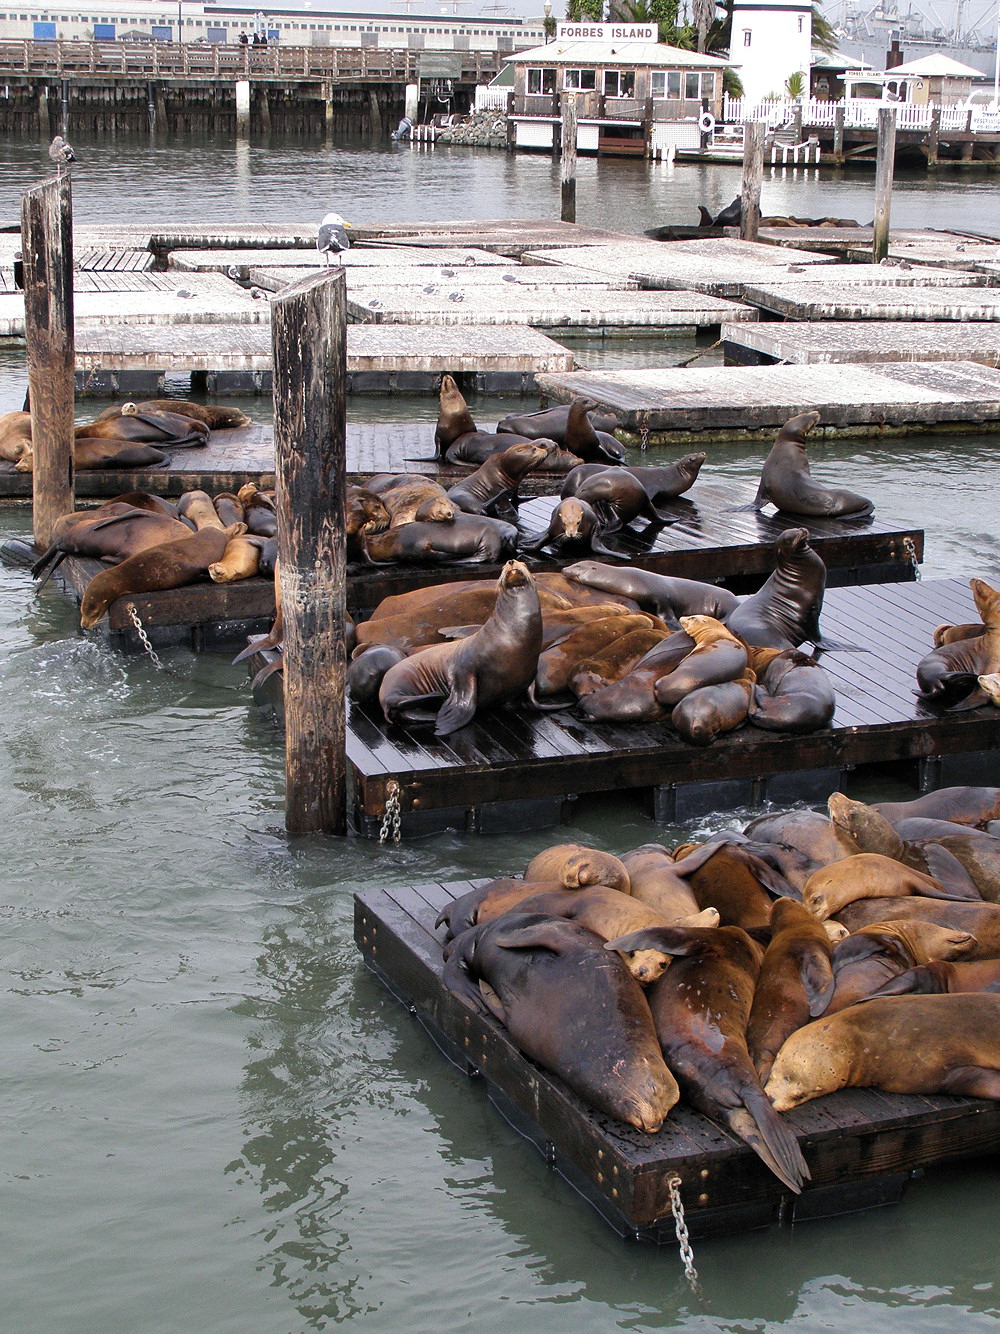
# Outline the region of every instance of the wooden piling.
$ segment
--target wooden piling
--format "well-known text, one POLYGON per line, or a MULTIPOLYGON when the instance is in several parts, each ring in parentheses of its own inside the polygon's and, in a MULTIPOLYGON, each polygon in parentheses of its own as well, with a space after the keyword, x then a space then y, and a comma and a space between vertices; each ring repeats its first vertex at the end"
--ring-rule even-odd
POLYGON ((577 107, 575 94, 569 93, 561 97, 561 151, 560 164, 561 186, 561 221, 576 223, 577 130, 577 107))
POLYGON ((939 153, 941 110, 940 106, 934 105, 931 110, 931 116, 926 151, 927 164, 928 168, 937 167, 939 163, 939 153))
POLYGON ((72 206, 70 180, 67 175, 47 181, 23 194, 21 215, 24 282, 26 352, 33 447, 33 532, 36 545, 42 550, 50 544, 52 527, 57 517, 74 509, 74 385, 75 361, 73 297, 72 206))
POLYGON ((896 107, 886 107, 879 110, 878 119, 873 236, 873 262, 877 264, 887 256, 889 245, 890 211, 893 180, 896 124, 896 107))
POLYGON ((741 194, 742 209, 740 235, 743 240, 757 241, 760 217, 760 198, 764 158, 765 122, 756 121, 745 125, 743 170, 741 194))
POLYGON ((835 165, 843 165, 844 156, 845 109, 842 103, 836 106, 834 113, 834 135, 833 152, 835 165))
POLYGON ((272 300, 274 387, 274 424, 281 595, 284 631, 284 681, 286 724, 286 779, 285 824, 289 834, 346 833, 346 659, 344 639, 346 608, 345 490, 346 486, 346 294, 343 270, 311 276, 272 300))

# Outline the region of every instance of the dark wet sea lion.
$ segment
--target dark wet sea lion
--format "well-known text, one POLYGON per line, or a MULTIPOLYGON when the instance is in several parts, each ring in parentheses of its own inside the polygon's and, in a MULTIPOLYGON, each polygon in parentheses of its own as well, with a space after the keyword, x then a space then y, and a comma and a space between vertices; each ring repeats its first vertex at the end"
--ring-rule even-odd
POLYGON ((457 511, 451 523, 412 521, 384 532, 365 534, 365 547, 369 560, 374 564, 426 562, 465 564, 496 564, 515 554, 518 530, 512 525, 483 515, 470 515, 457 511))
POLYGON ((845 489, 823 487, 811 477, 805 446, 806 434, 822 419, 818 411, 808 411, 786 421, 779 431, 774 444, 763 465, 758 489, 752 508, 759 510, 770 501, 781 512, 795 515, 860 518, 869 516, 875 511, 871 500, 845 489))
POLYGON ((922 817, 945 820, 973 827, 983 827, 991 820, 1000 818, 1000 787, 953 786, 934 790, 910 801, 872 803, 872 808, 895 826, 898 820, 914 817, 922 817))
POLYGON ((665 1066, 641 988, 629 974, 620 956, 606 949, 593 933, 562 919, 530 914, 512 914, 464 932, 447 947, 443 982, 448 990, 472 1010, 492 1013, 508 1029, 514 1042, 529 1057, 564 1080, 587 1104, 650 1134, 658 1130, 679 1096, 676 1080, 665 1066))
POLYGON ((826 726, 833 718, 836 707, 836 696, 831 677, 815 659, 797 650, 785 650, 770 662, 755 686, 749 712, 750 723, 765 730, 805 733, 826 726))
POLYGON ((522 551, 532 553, 551 546, 560 553, 565 549, 588 549, 613 558, 618 554, 606 546, 603 540, 607 527, 599 515, 587 502, 576 497, 562 500, 552 509, 546 530, 522 540, 520 546, 522 551))
POLYGON ((725 621, 740 604, 737 596, 715 585, 663 575, 629 566, 611 566, 598 561, 582 560, 564 568, 563 573, 568 580, 609 593, 630 598, 644 609, 652 611, 673 627, 678 627, 677 618, 682 615, 707 615, 725 621))
MULTIPOLYGON (((105 469, 112 470, 158 466, 169 462, 169 456, 160 449, 150 444, 140 443, 132 444, 111 439, 76 439, 74 443, 74 466, 77 471, 87 471, 105 469)), ((33 472, 33 453, 27 451, 14 466, 16 471, 33 472)))
POLYGON ((917 966, 897 975, 873 994, 872 999, 885 995, 922 994, 948 994, 992 990, 1000 983, 1000 959, 950 962, 946 960, 934 960, 917 966))
POLYGON ((406 655, 403 650, 387 645, 376 645, 350 660, 347 670, 347 692, 350 698, 359 704, 368 707, 373 707, 377 704, 380 685, 388 669, 404 659, 406 655))
POLYGON ((680 621, 682 630, 695 641, 695 647, 673 670, 659 678, 654 687, 654 696, 658 704, 672 708, 691 692, 703 686, 735 681, 745 673, 747 661, 746 649, 734 635, 717 619, 705 616, 684 616, 680 621))
POLYGON ((167 411, 143 412, 136 411, 112 417, 102 417, 76 427, 74 433, 75 441, 116 440, 134 443, 161 444, 176 447, 204 446, 207 442, 209 429, 205 422, 167 411))
POLYGON ((593 507, 605 523, 606 532, 614 532, 640 518, 657 527, 675 521, 676 516, 660 513, 651 502, 640 480, 628 468, 585 464, 569 473, 564 482, 561 493, 563 499, 573 496, 585 501, 593 507))
POLYGON ((526 691, 534 677, 541 645, 542 615, 533 579, 524 564, 510 560, 501 572, 494 609, 488 620, 470 637, 425 648, 387 670, 378 696, 386 721, 391 723, 401 716, 412 717, 415 710, 444 699, 434 718, 436 735, 445 736, 470 723, 479 709, 506 702, 526 691))
MULTIPOLYGON (((546 438, 564 446, 570 405, 557 405, 547 409, 525 414, 509 414, 497 424, 497 433, 512 433, 532 439, 546 438)), ((590 409, 587 414, 594 429, 611 435, 619 424, 613 415, 599 413, 594 409, 590 409)))
POLYGON ((652 504, 657 506, 685 494, 694 484, 707 457, 704 452, 693 452, 668 465, 659 467, 647 466, 629 467, 629 471, 641 482, 652 504))
POLYGON ((229 540, 244 530, 244 525, 238 524, 226 529, 208 527, 179 539, 156 545, 95 576, 87 586, 81 604, 81 627, 89 630, 100 621, 113 601, 128 594, 180 587, 206 576, 209 565, 222 558, 229 540))
POLYGON ((277 537, 277 518, 274 502, 274 493, 261 490, 251 482, 239 489, 238 498, 243 504, 248 531, 256 535, 267 537, 277 537))
POLYGON ((442 458, 451 444, 461 436, 477 429, 465 399, 452 376, 446 373, 442 377, 439 395, 439 415, 434 437, 436 457, 442 458))
POLYGON ((612 854, 577 843, 564 843, 547 848, 532 858, 525 870, 524 879, 529 882, 556 880, 563 888, 574 889, 601 884, 627 894, 630 890, 630 881, 627 869, 621 859, 612 854))
POLYGON ((459 436, 448 447, 445 454, 445 459, 448 463, 480 467, 494 454, 503 452, 512 445, 518 443, 535 443, 510 434, 501 435, 483 431, 472 431, 459 436))
POLYGON ((625 456, 625 448, 609 433, 595 430, 588 413, 597 405, 584 398, 576 398, 569 406, 562 446, 586 462, 621 463, 625 456))
MULTIPOLYGON (((45 553, 41 555, 32 568, 32 577, 39 578, 47 571, 51 572, 69 555, 97 559, 109 564, 117 564, 151 547, 190 535, 191 530, 184 523, 167 515, 121 505, 112 505, 89 513, 82 512, 72 524, 57 523, 54 527, 57 536, 45 553)), ((68 519, 75 516, 61 516, 68 519)))
POLYGON ((595 690, 580 699, 579 708, 584 715, 597 721, 661 721, 667 717, 669 711, 655 699, 655 686, 660 677, 673 670, 695 647, 694 639, 679 629, 656 645, 625 675, 610 685, 595 690))
POLYGON ((475 472, 448 488, 448 497, 456 507, 469 514, 484 514, 516 521, 519 484, 525 475, 543 465, 548 455, 546 444, 535 441, 523 441, 491 454, 475 472))
POLYGON ((896 1093, 936 1094, 943 1093, 1000 1099, 1000 996, 982 993, 883 997, 815 1021, 791 1036, 776 1060, 765 1090, 778 1111, 784 1111, 839 1088, 869 1086, 896 1093))
POLYGON ((95 418, 98 422, 122 416, 124 407, 132 407, 140 414, 168 413, 181 416, 204 423, 210 430, 239 428, 252 424, 252 419, 237 408, 223 405, 201 405, 191 401, 171 399, 161 399, 118 405, 106 409, 95 418))
POLYGON ((970 587, 986 633, 973 639, 959 640, 936 647, 921 659, 916 668, 918 695, 929 703, 952 709, 963 710, 990 703, 990 698, 978 683, 978 676, 1000 672, 1000 593, 981 579, 970 579, 970 587))
POLYGON ((826 582, 826 565, 810 546, 806 528, 793 528, 781 533, 775 547, 775 569, 759 591, 747 599, 726 618, 727 626, 749 645, 794 649, 807 640, 818 647, 822 644, 819 619, 826 582))
POLYGON ((176 503, 164 497, 150 493, 138 491, 118 495, 103 503, 99 508, 103 510, 111 505, 124 504, 134 508, 140 508, 177 518, 178 512, 176 503))
POLYGON ((858 900, 839 910, 838 919, 852 934, 868 926, 878 925, 888 921, 924 921, 970 933, 978 943, 966 957, 976 959, 1000 956, 1000 906, 994 904, 941 900, 912 895, 900 898, 858 900))
MULTIPOLYGON (((684 696, 674 707, 671 714, 671 724, 681 737, 690 744, 704 746, 711 744, 716 737, 737 728, 745 721, 752 696, 753 678, 751 673, 734 680, 697 687, 684 696)), ((658 681, 654 694, 662 683, 658 681)))
POLYGON ((686 1099, 696 1108, 746 1142, 790 1189, 798 1193, 810 1175, 792 1129, 783 1123, 768 1103, 747 1049, 746 1030, 764 951, 739 927, 694 930, 667 926, 639 931, 605 944, 607 950, 659 949, 676 956, 664 975, 646 993, 660 1045, 686 1099))
POLYGON ((224 527, 239 522, 245 522, 245 510, 243 504, 234 493, 224 492, 215 495, 212 500, 218 516, 224 527))
POLYGON ((855 840, 826 815, 810 809, 799 809, 761 816, 751 821, 744 829, 744 833, 753 840, 783 844, 801 853, 818 865, 826 865, 857 854, 861 849, 855 840))
POLYGON ((771 941, 766 948, 747 1026, 747 1046, 760 1080, 765 1082, 778 1052, 790 1034, 824 1012, 834 989, 835 981, 830 959, 832 944, 824 928, 804 906, 789 898, 780 898, 773 904, 771 920, 771 941))

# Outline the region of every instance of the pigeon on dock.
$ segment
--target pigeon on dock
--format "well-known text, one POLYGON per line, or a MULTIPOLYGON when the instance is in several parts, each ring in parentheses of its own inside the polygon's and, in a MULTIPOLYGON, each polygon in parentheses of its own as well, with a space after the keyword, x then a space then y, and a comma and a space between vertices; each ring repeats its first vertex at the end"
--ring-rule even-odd
POLYGON ((321 254, 325 256, 325 261, 328 266, 331 262, 330 257, 333 253, 338 255, 350 247, 350 241, 346 229, 348 225, 338 213, 331 212, 324 217, 320 224, 317 239, 317 248, 321 254))

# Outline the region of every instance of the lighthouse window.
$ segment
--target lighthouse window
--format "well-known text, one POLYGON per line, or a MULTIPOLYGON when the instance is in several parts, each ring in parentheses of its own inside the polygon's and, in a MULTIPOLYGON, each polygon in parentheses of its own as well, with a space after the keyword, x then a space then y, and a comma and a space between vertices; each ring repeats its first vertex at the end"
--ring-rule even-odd
POLYGON ((752 35, 752 31, 747 29, 743 31, 743 43, 744 47, 748 47, 751 45, 752 35))

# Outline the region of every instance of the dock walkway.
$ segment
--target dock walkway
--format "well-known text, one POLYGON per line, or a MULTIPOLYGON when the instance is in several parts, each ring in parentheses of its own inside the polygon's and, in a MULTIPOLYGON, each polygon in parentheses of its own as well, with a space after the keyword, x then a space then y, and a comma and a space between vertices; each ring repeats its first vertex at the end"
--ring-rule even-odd
POLYGON ((1000 329, 995 322, 953 323, 947 322, 923 323, 916 327, 912 321, 824 322, 764 321, 756 323, 723 326, 722 333, 726 359, 745 364, 759 364, 777 361, 794 364, 918 362, 963 360, 993 367, 1000 367, 1000 329))

